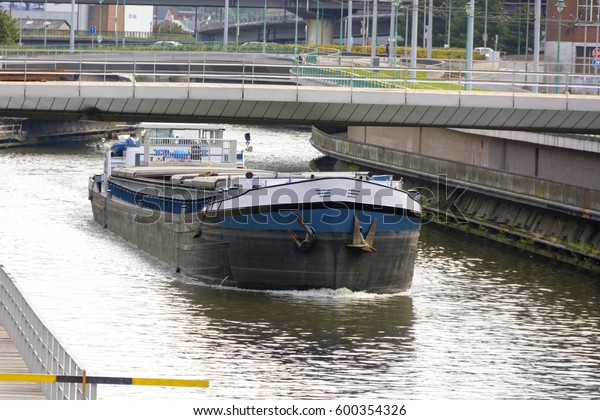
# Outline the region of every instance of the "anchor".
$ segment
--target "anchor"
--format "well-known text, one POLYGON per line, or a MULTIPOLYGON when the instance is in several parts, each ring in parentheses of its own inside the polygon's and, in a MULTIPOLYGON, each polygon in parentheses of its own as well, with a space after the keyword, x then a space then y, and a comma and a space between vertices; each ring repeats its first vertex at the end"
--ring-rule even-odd
POLYGON ((300 241, 294 231, 290 229, 288 232, 299 251, 305 252, 309 250, 317 239, 316 231, 305 223, 302 217, 299 213, 295 213, 295 216, 298 222, 307 232, 304 239, 300 241))
POLYGON ((376 249, 372 245, 374 240, 378 219, 375 219, 370 227, 366 237, 363 236, 358 219, 355 214, 354 219, 354 225, 352 241, 347 247, 352 248, 356 248, 366 252, 376 252, 376 249))

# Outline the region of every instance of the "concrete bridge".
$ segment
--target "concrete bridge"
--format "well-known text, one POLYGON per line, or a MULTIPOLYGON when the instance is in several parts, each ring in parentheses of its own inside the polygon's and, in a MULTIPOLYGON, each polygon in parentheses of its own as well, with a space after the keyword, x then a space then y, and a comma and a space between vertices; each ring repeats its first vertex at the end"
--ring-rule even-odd
POLYGON ((468 86, 461 71, 446 71, 439 68, 418 71, 427 73, 420 79, 410 79, 412 71, 404 68, 377 68, 361 67, 359 62, 337 64, 340 57, 316 56, 314 64, 297 65, 291 57, 273 56, 268 60, 241 54, 179 53, 157 52, 144 55, 121 54, 98 56, 67 56, 49 61, 47 57, 2 59, 0 75, 20 76, 12 81, 0 82, 0 114, 9 117, 79 119, 111 121, 203 121, 215 123, 367 126, 420 126, 471 129, 494 129, 551 132, 597 133, 600 128, 600 101, 596 95, 568 93, 599 85, 596 79, 582 86, 575 75, 535 75, 518 72, 500 72, 482 71, 472 74, 468 86), (541 91, 558 91, 566 93, 533 93, 527 90, 534 86, 541 91), (59 72, 61 80, 50 82, 59 72))

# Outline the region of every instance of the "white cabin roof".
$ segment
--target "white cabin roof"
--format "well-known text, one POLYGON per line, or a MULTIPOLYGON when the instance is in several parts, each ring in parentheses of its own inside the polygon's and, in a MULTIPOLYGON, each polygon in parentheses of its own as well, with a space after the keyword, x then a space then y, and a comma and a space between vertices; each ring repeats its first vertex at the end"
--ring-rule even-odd
POLYGON ((179 130, 183 129, 208 130, 225 130, 224 126, 213 125, 196 123, 171 123, 149 122, 141 122, 134 127, 142 129, 170 129, 179 130))

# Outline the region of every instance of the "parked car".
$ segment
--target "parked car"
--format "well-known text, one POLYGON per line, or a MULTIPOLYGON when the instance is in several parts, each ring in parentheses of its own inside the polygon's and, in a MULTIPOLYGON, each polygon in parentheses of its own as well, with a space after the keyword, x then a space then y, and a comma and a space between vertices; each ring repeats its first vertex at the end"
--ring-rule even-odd
POLYGON ((152 47, 165 48, 169 48, 178 47, 182 45, 181 43, 174 41, 158 41, 151 45, 152 47))
MULTIPOLYGON (((246 42, 241 45, 242 50, 243 49, 250 50, 258 50, 262 49, 263 45, 263 42, 259 41, 253 41, 249 42, 246 42)), ((265 45, 266 49, 275 49, 277 48, 279 44, 272 42, 266 42, 265 45)))
POLYGON ((474 49, 474 52, 476 52, 484 56, 488 59, 494 55, 494 50, 490 48, 486 47, 478 47, 474 49))

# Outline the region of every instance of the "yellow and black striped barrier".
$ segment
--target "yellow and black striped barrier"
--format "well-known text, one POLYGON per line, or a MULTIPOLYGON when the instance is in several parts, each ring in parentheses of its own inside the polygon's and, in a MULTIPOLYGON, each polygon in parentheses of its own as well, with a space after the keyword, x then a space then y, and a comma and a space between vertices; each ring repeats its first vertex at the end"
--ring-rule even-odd
POLYGON ((6 373, 0 373, 0 381, 15 382, 29 382, 52 383, 54 382, 82 384, 84 387, 88 384, 134 385, 155 386, 184 387, 209 387, 209 380, 176 379, 154 378, 137 378, 115 377, 87 376, 84 370, 82 376, 55 375, 49 374, 28 374, 6 373))

